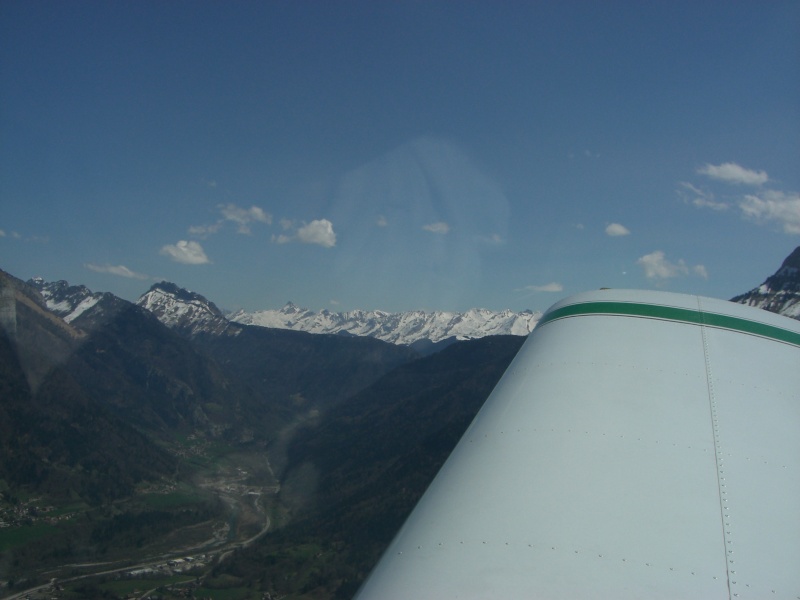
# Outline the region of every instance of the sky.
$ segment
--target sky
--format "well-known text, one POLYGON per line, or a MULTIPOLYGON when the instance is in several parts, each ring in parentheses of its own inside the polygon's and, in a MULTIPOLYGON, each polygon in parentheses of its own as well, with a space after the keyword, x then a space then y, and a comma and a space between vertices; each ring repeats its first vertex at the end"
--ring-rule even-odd
POLYGON ((530 2, 462 1, 223 2, 185 1, 52 2, 4 0, 0 4, 0 268, 22 279, 64 280, 133 300, 162 279, 198 292, 227 310, 279 308, 288 301, 313 310, 465 310, 470 308, 543 310, 564 296, 599 287, 655 289, 728 298, 759 285, 800 242, 800 3, 793 1, 530 2))

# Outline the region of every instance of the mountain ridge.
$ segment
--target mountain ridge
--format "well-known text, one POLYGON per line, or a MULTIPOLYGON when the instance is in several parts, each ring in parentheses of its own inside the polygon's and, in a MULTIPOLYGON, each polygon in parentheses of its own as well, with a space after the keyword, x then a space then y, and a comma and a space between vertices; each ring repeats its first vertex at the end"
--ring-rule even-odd
POLYGON ((81 359, 75 357, 93 341, 91 336, 49 312, 36 290, 5 272, 0 271, 0 284, 13 302, 15 329, 0 329, 0 422, 0 478, 15 485, 64 496, 74 495, 96 502, 129 494, 137 482, 169 476, 174 470, 174 459, 161 448, 152 444, 135 425, 114 411, 104 398, 92 393, 75 367, 81 359))
POLYGON ((491 335, 528 335, 542 314, 528 310, 519 312, 508 310, 498 312, 477 308, 462 312, 440 311, 410 311, 395 313, 378 310, 356 310, 344 312, 333 312, 326 310, 315 312, 289 302, 279 310, 271 309, 249 312, 241 310, 226 316, 215 304, 201 295, 168 282, 161 282, 154 285, 136 301, 138 305, 154 313, 166 326, 182 329, 194 336, 202 332, 217 335, 239 335, 242 325, 304 332, 315 334, 333 334, 375 338, 392 344, 412 346, 422 343, 438 344, 458 340, 475 339, 491 335))
POLYGON ((508 310, 497 312, 486 309, 474 308, 463 312, 447 311, 408 311, 393 313, 377 310, 357 310, 342 312, 333 312, 326 310, 316 312, 297 306, 290 302, 280 309, 271 309, 251 312, 239 311, 228 317, 232 322, 276 328, 306 331, 313 333, 334 333, 374 337, 394 344, 409 345, 425 340, 437 343, 450 339, 463 340, 480 338, 490 335, 528 335, 542 314, 528 310, 520 312, 508 310))
POLYGON ((154 285, 137 300, 136 304, 156 315, 161 322, 171 328, 182 330, 190 335, 195 335, 201 332, 217 335, 236 335, 241 331, 240 327, 232 326, 230 322, 215 304, 200 294, 182 288, 171 282, 163 281, 154 285))
MULTIPOLYGON (((508 309, 501 311, 474 308, 463 312, 414 310, 394 313, 380 310, 359 309, 341 312, 325 310, 316 312, 289 302, 281 308, 225 313, 206 297, 167 281, 163 281, 153 285, 134 303, 156 315, 163 324, 193 336, 203 333, 215 335, 238 336, 244 326, 300 331, 315 334, 334 334, 376 338, 397 345, 411 346, 424 354, 437 350, 457 340, 477 339, 490 335, 527 335, 536 326, 542 312, 528 310, 517 312, 508 309)), ((730 300, 756 307, 800 320, 800 246, 783 261, 780 268, 759 286, 730 300)), ((85 328, 103 307, 107 310, 119 299, 107 292, 93 292, 82 285, 73 286, 64 281, 48 283, 40 278, 34 278, 27 282, 40 292, 49 310, 69 322, 85 328)))
POLYGON ((730 301, 752 306, 800 320, 800 246, 798 246, 783 262, 778 270, 770 276, 759 286, 743 294, 733 297, 730 301))

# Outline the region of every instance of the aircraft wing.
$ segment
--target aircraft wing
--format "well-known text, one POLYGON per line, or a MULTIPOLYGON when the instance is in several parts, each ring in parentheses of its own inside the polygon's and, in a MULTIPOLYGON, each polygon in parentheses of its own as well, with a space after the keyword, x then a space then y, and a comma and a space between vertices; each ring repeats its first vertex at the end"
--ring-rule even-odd
POLYGON ((728 598, 800 598, 800 322, 765 311, 721 300, 657 292, 602 290, 578 295, 557 303, 544 315, 355 598, 359 600, 424 599, 728 598))

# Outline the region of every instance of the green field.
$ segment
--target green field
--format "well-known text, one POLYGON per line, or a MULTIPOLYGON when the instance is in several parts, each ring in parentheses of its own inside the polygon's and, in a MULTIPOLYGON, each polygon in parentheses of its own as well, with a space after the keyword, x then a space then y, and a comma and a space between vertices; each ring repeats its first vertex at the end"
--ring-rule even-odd
POLYGON ((209 598, 212 600, 245 600, 261 598, 261 594, 245 588, 214 589, 203 587, 194 590, 195 597, 202 598, 209 598))
POLYGON ((186 490, 179 490, 163 494, 148 494, 141 496, 141 500, 150 507, 158 509, 169 509, 200 504, 204 503, 204 498, 200 495, 188 489, 186 490))
POLYGON ((177 575, 168 577, 118 580, 101 583, 97 587, 101 589, 123 597, 136 591, 144 592, 151 589, 193 581, 195 578, 191 576, 183 576, 177 575))
POLYGON ((18 547, 47 536, 53 534, 59 530, 59 526, 42 523, 35 523, 35 524, 16 527, 11 527, 0 529, 0 552, 4 552, 10 549, 18 547))
POLYGON ((85 503, 79 502, 53 508, 54 510, 46 514, 49 516, 59 516, 71 514, 75 514, 82 513, 90 509, 89 505, 85 503))

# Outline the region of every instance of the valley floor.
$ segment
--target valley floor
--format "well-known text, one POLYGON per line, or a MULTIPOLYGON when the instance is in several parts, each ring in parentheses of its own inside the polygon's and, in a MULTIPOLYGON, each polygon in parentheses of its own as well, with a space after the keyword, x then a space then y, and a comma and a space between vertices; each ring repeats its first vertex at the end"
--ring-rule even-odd
MULTIPOLYGON (((194 485, 195 491, 214 499, 223 509, 216 518, 177 528, 142 548, 112 548, 108 550, 109 559, 62 564, 26 573, 27 581, 18 581, 12 588, 7 581, 0 590, 0 598, 11 600, 24 598, 34 600, 103 596, 111 598, 145 598, 158 590, 161 598, 167 592, 180 596, 203 588, 212 569, 228 558, 234 551, 247 547, 267 533, 272 523, 272 515, 279 486, 273 477, 265 452, 231 454, 214 463, 214 468, 197 476, 194 485)), ((139 494, 152 505, 165 507, 181 501, 181 494, 188 495, 192 490, 167 485, 157 489, 150 487, 139 494)), ((30 534, 37 525, 29 519, 28 523, 11 523, 0 531, 0 542, 11 539, 13 534, 30 534)), ((32 509, 21 510, 20 514, 31 512, 46 515, 59 512, 54 510, 42 512, 32 509)))

